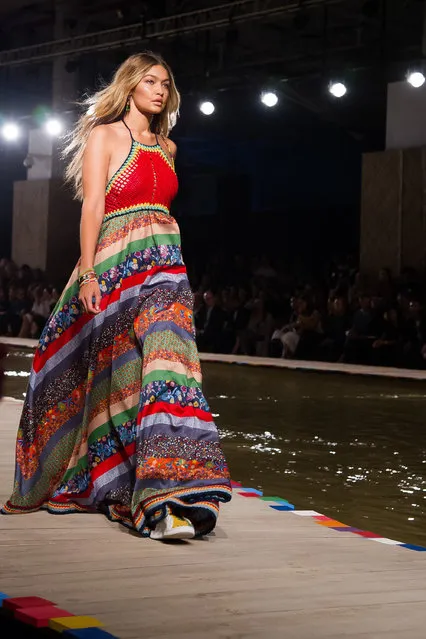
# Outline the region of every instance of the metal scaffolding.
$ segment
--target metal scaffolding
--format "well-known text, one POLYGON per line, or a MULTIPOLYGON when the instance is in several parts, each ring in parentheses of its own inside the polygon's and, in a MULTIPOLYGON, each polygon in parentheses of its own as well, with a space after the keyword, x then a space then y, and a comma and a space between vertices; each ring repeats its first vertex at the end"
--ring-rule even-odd
MULTIPOLYGON (((44 61, 62 56, 74 55, 96 50, 112 49, 135 43, 158 39, 162 39, 216 28, 227 27, 241 23, 287 13, 300 11, 300 0, 235 0, 235 1, 200 10, 183 13, 172 16, 121 27, 58 40, 4 51, 0 52, 0 67, 14 66, 44 61)), ((343 0, 304 0, 302 8, 323 8, 325 4, 340 4, 343 0)))

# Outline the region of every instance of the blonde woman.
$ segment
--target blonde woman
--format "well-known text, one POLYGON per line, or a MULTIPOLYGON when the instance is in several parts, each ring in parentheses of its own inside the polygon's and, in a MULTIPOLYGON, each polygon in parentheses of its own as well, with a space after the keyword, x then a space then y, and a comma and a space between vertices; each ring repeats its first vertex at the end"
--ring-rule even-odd
POLYGON ((170 214, 170 206, 178 187, 174 166, 176 146, 167 137, 177 118, 180 99, 169 65, 151 52, 131 56, 118 69, 110 85, 91 97, 66 150, 72 156, 66 173, 82 203, 81 230, 81 257, 42 333, 35 356, 18 433, 16 473, 13 494, 1 511, 6 514, 31 512, 43 508, 55 513, 84 512, 104 512, 108 517, 157 540, 186 539, 211 532, 215 525, 220 503, 231 499, 229 475, 214 422, 202 392, 200 364, 194 338, 193 299, 181 253, 178 225, 170 214))

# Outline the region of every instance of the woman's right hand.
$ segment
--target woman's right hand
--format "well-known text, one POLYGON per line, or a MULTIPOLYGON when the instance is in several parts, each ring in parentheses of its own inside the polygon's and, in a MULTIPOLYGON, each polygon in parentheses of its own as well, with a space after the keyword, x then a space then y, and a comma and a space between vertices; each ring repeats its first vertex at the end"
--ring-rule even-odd
POLYGON ((98 282, 91 282, 84 285, 80 289, 79 296, 79 300, 83 308, 83 312, 87 312, 97 314, 101 311, 100 306, 101 294, 98 282))

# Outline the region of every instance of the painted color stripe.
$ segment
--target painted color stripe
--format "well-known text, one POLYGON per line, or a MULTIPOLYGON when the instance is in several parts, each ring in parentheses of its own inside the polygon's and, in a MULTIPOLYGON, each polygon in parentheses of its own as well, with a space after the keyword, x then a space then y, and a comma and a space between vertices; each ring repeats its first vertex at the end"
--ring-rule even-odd
POLYGON ((251 497, 258 496, 260 501, 262 501, 271 508, 278 511, 287 512, 291 512, 295 515, 312 518, 316 524, 321 525, 333 531, 340 532, 350 533, 366 539, 387 545, 397 546, 418 552, 426 552, 426 546, 421 546, 413 544, 406 544, 398 541, 383 537, 370 531, 365 531, 345 524, 327 516, 321 514, 314 510, 294 510, 294 506, 283 499, 279 497, 261 496, 261 492, 255 489, 244 488, 240 483, 231 481, 231 486, 240 489, 239 494, 245 497, 251 497))

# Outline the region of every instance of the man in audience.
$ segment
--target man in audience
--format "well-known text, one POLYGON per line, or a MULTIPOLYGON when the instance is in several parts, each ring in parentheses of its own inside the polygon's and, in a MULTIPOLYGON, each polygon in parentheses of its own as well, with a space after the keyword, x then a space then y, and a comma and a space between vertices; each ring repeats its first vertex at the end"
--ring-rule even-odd
POLYGON ((374 334, 374 317, 371 296, 367 293, 361 293, 358 301, 359 305, 358 309, 354 315, 352 325, 347 334, 342 360, 347 363, 360 364, 369 364, 371 357, 371 352, 372 344, 377 335, 374 334))
POLYGON ((407 302, 405 317, 402 324, 402 331, 404 343, 403 350, 403 366, 407 368, 424 368, 424 359, 422 355, 423 350, 423 346, 426 342, 426 320, 423 307, 419 299, 414 298, 407 302))
POLYGON ((197 341, 197 346, 200 351, 217 353, 221 352, 222 340, 222 333, 226 317, 225 313, 220 305, 218 296, 216 291, 209 289, 203 294, 204 305, 200 310, 198 318, 197 341))
POLYGON ((12 336, 18 336, 21 330, 24 316, 31 308, 31 300, 28 298, 26 290, 22 285, 11 285, 9 289, 9 321, 10 331, 12 336))
POLYGON ((378 366, 398 366, 400 359, 401 333, 398 314, 396 309, 391 307, 386 310, 383 315, 379 337, 372 344, 372 354, 371 364, 378 366))
POLYGON ((324 317, 322 322, 324 334, 324 338, 320 344, 318 350, 318 358, 323 361, 335 362, 339 360, 343 353, 347 335, 352 323, 352 319, 348 309, 348 304, 347 299, 342 293, 338 293, 329 300, 328 314, 324 317))

